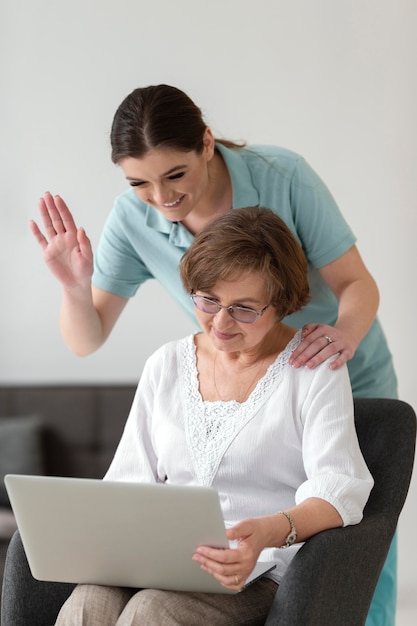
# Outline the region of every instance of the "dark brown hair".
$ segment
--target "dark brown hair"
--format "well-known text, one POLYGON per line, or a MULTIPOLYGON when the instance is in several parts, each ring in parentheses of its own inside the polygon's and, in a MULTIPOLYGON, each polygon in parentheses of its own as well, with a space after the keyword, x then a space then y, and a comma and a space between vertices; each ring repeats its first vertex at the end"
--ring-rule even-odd
POLYGON ((276 309, 279 320, 300 309, 310 300, 306 258, 298 241, 283 221, 269 209, 253 207, 232 210, 211 222, 198 234, 190 247, 181 259, 180 266, 181 279, 187 292, 208 291, 220 280, 234 280, 244 272, 253 271, 258 272, 264 277, 268 300, 276 309))
MULTIPOLYGON (((128 95, 119 106, 114 117, 111 130, 112 161, 117 164, 124 157, 143 158, 149 150, 166 148, 181 151, 194 151, 200 155, 204 146, 203 141, 206 127, 200 108, 182 91, 172 86, 162 84, 141 88, 137 88, 128 95)), ((228 147, 237 148, 244 146, 228 140, 216 140, 228 147)))

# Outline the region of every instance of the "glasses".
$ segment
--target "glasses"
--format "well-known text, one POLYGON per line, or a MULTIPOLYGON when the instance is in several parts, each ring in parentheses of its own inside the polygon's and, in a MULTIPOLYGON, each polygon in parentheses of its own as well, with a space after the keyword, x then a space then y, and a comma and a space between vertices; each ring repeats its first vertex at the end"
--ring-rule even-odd
POLYGON ((226 306, 221 305, 217 302, 209 298, 195 294, 191 294, 191 298, 196 308, 205 313, 215 315, 222 309, 226 309, 230 316, 236 321, 250 324, 254 323, 257 319, 263 315, 265 311, 269 308, 270 304, 266 306, 259 312, 251 308, 236 305, 226 306))

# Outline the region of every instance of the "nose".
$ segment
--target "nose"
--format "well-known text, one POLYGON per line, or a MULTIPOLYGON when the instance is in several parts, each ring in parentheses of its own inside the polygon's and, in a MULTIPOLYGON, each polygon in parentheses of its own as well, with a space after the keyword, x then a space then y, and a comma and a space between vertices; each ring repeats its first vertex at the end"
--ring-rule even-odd
POLYGON ((168 193, 164 188, 162 184, 154 185, 152 189, 151 197, 150 200, 151 198, 155 204, 162 205, 168 203, 169 201, 168 193))
POLYGON ((230 327, 234 324, 234 320, 233 319, 226 308, 223 308, 214 315, 216 322, 216 327, 218 330, 225 329, 230 327))

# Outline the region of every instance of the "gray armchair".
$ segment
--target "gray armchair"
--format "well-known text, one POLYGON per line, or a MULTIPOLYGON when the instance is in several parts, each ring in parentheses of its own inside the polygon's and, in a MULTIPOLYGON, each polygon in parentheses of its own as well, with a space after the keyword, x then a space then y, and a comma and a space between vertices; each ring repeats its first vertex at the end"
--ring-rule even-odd
MULTIPOLYGON (((360 626, 364 624, 375 587, 396 528, 398 519, 407 495, 413 467, 416 433, 416 415, 409 405, 399 400, 377 399, 356 399, 355 404, 356 427, 362 451, 375 480, 375 484, 365 510, 363 522, 355 526, 322 532, 308 540, 297 554, 283 578, 267 621, 267 626, 360 626)), ((36 581, 31 575, 19 534, 17 531, 9 545, 3 584, 1 626, 52 626, 61 607, 74 585, 36 581)))

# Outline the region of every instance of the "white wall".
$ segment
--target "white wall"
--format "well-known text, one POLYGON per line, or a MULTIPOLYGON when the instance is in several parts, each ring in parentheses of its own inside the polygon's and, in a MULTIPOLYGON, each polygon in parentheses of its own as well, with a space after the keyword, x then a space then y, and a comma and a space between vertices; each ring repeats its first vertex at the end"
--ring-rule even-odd
MULTIPOLYGON (((134 87, 166 82, 184 89, 202 108, 216 134, 252 142, 278 143, 303 154, 328 184, 357 235, 363 257, 379 283, 382 297, 380 315, 396 361, 401 397, 417 407, 414 359, 414 314, 416 308, 416 158, 416 30, 417 4, 414 0, 294 0, 290 2, 278 0, 211 0, 203 3, 196 0, 71 0, 2 0, 0 12, 1 120, 0 285, 0 383, 76 381, 136 381, 146 358, 163 341, 186 334, 192 327, 157 285, 149 283, 129 305, 110 340, 96 355, 83 359, 73 356, 61 341, 57 325, 60 291, 42 263, 40 251, 28 231, 28 221, 37 215, 36 200, 46 189, 64 196, 80 225, 84 226, 95 245, 114 196, 126 187, 121 172, 110 162, 108 132, 117 105, 134 87)), ((417 548, 413 522, 417 512, 415 483, 401 520, 402 552, 400 597, 404 605, 417 592, 415 566, 407 560, 410 540, 417 548)))

